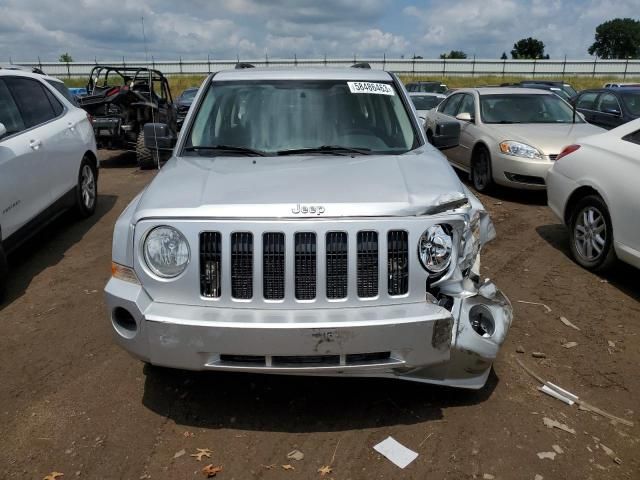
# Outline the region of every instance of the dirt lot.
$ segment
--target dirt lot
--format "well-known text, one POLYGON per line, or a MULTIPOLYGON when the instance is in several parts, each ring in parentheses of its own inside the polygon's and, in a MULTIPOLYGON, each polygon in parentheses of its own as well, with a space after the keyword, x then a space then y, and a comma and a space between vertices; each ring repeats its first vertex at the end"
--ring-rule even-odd
POLYGON ((496 224, 499 238, 486 249, 483 259, 484 275, 492 277, 514 303, 515 321, 485 390, 469 392, 394 381, 367 379, 326 379, 181 372, 145 367, 112 344, 102 291, 109 275, 112 226, 124 206, 154 175, 135 170, 126 156, 111 157, 101 172, 99 209, 92 219, 78 223, 69 215, 63 216, 12 256, 9 298, 0 308, 0 479, 40 479, 54 471, 65 473, 63 479, 174 479, 203 478, 200 471, 205 464, 223 465, 222 479, 319 479, 318 468, 331 464, 333 479, 485 479, 588 479, 640 479, 640 286, 638 271, 623 265, 604 279, 580 269, 568 257, 566 233, 545 205, 545 196, 505 192, 483 198, 496 224), (634 421, 637 426, 627 427, 563 404, 537 391, 535 382, 516 364, 519 357, 542 376, 618 416, 634 421), (371 448, 389 435, 420 454, 416 461, 401 471, 371 448), (575 428, 575 434, 544 426, 544 416, 575 428), (189 454, 206 447, 214 453, 200 463, 189 454), (288 460, 286 454, 296 448, 306 454, 302 461, 288 460), (554 459, 539 459, 538 452, 554 452, 553 445, 560 447, 554 459), (580 328, 579 332, 561 323, 561 315, 580 328), (546 359, 531 358, 533 351, 546 353, 546 359), (579 344, 570 350, 561 346, 570 340, 579 344), (546 303, 550 312, 543 307, 517 301, 546 303), (292 464, 295 470, 282 470, 283 464, 292 464))

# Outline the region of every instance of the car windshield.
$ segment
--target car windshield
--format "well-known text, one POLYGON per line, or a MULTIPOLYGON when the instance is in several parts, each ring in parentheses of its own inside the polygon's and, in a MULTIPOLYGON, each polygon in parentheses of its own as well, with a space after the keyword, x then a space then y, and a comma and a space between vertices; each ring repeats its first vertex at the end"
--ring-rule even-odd
POLYGON ((418 146, 419 141, 404 104, 391 83, 349 82, 342 80, 307 81, 303 80, 282 80, 260 81, 230 81, 212 82, 198 111, 185 145, 185 150, 199 154, 231 151, 220 147, 235 147, 237 155, 242 153, 239 149, 270 155, 291 153, 306 154, 327 153, 357 149, 359 153, 396 154, 406 152, 418 146))
POLYGON ((182 101, 192 101, 195 97, 197 93, 198 89, 192 89, 190 90, 186 90, 181 94, 180 99, 182 101))
POLYGON ((415 91, 430 93, 443 93, 447 90, 447 86, 437 83, 421 83, 416 85, 418 87, 413 90, 415 91))
POLYGON ((583 123, 580 115, 575 115, 571 107, 556 95, 544 94, 509 94, 493 95, 481 95, 480 100, 481 115, 483 123, 496 124, 506 124, 515 123, 519 124, 536 123, 566 123, 583 123))
POLYGON ((632 115, 636 116, 640 116, 640 92, 626 92, 620 94, 622 101, 627 109, 632 115))
POLYGON ((434 96, 427 95, 421 96, 413 95, 410 97, 417 111, 418 110, 429 110, 437 106, 442 100, 441 98, 434 96))
POLYGON ((577 95, 577 91, 570 85, 568 84, 564 84, 562 90, 566 93, 568 97, 573 97, 573 96, 577 95))

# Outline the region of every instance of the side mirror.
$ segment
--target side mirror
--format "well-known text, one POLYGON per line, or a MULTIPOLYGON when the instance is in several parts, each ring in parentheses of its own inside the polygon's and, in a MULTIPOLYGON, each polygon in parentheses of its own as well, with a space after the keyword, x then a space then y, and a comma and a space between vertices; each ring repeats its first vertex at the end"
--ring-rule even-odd
POLYGON ((7 132, 6 127, 5 128, 4 124, 0 123, 0 138, 4 136, 7 132))
POLYGON ((460 131, 460 123, 453 121, 445 121, 436 123, 435 127, 435 131, 432 137, 432 145, 441 150, 444 150, 457 147, 459 145, 460 131))
POLYGON ((175 135, 166 124, 160 123, 146 123, 143 128, 144 141, 145 147, 151 150, 173 150, 177 140, 175 135))
POLYGON ((609 114, 613 115, 618 116, 620 115, 620 111, 618 109, 612 108, 605 108, 607 109, 603 109, 603 113, 609 114))
POLYGON ((460 112, 455 118, 458 120, 462 121, 469 122, 473 121, 473 118, 470 113, 466 112, 460 112))

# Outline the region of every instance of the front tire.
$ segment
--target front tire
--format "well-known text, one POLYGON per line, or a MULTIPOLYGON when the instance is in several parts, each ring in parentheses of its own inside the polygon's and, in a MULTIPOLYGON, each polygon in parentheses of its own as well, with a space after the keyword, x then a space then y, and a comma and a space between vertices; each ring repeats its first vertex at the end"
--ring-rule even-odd
POLYGON ((145 146, 144 141, 144 136, 143 132, 140 132, 137 137, 136 148, 136 158, 138 166, 142 170, 146 170, 156 168, 157 164, 155 156, 152 151, 145 146))
POLYGON ((616 257, 613 245, 613 229, 608 209, 602 198, 596 195, 588 195, 577 202, 571 214, 569 225, 570 247, 572 255, 577 263, 586 269, 596 272, 608 269, 615 262, 616 257))
POLYGON ((484 147, 479 147, 476 152, 472 161, 471 178, 474 188, 479 192, 485 193, 493 189, 494 183, 492 175, 491 158, 489 151, 484 147))
POLYGON ((90 216, 95 212, 98 198, 97 191, 97 175, 96 168, 93 163, 86 156, 81 163, 78 176, 78 183, 76 189, 76 210, 82 218, 86 218, 90 216))

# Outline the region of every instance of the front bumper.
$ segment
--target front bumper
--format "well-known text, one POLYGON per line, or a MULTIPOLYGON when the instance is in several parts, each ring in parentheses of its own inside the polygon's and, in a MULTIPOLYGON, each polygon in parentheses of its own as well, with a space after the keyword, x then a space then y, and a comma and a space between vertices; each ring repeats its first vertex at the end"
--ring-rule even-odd
POLYGON ((506 155, 499 151, 492 152, 492 161, 493 177, 496 183, 513 188, 532 190, 544 190, 546 187, 545 178, 549 169, 554 163, 550 160, 535 160, 513 156, 514 155, 506 155))
POLYGON ((106 286, 106 297, 116 342, 131 354, 151 364, 189 370, 218 370, 301 375, 339 375, 388 377, 474 389, 481 388, 486 382, 491 366, 506 335, 512 319, 511 305, 505 296, 490 284, 481 290, 491 294, 465 294, 455 298, 451 311, 427 302, 368 307, 285 310, 270 310, 192 306, 154 302, 140 285, 112 278, 106 286), (491 336, 483 337, 474 330, 469 321, 469 312, 475 305, 484 305, 494 319, 495 329, 491 336), (133 322, 124 326, 119 320, 118 309, 125 309, 133 322))

